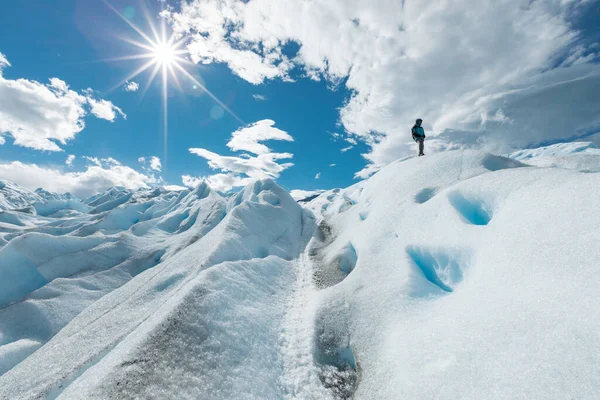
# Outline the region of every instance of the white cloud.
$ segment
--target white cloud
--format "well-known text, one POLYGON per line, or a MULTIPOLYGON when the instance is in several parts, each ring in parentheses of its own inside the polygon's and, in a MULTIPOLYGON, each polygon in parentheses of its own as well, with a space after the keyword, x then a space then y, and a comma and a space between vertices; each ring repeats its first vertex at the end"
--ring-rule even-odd
POLYGON ((187 175, 182 176, 182 181, 185 186, 190 187, 195 187, 202 182, 206 182, 208 186, 217 191, 226 192, 231 190, 232 188, 237 187, 245 186, 252 182, 252 178, 244 177, 231 173, 221 173, 202 177, 194 177, 187 175))
POLYGON ((141 164, 142 164, 144 170, 151 171, 161 172, 162 170, 162 164, 160 158, 156 156, 152 156, 148 157, 139 157, 137 161, 141 164))
POLYGON ((39 166, 35 164, 28 164, 16 161, 0 163, 0 179, 8 180, 32 190, 41 187, 47 190, 60 193, 69 192, 80 197, 87 197, 115 186, 122 186, 130 189, 147 188, 154 184, 161 183, 156 177, 143 174, 129 167, 116 163, 115 160, 109 158, 104 161, 96 159, 100 165, 95 164, 88 166, 85 171, 77 172, 65 172, 59 168, 39 166))
POLYGON ((90 97, 88 101, 91 107, 91 113, 95 115, 98 118, 104 119, 108 121, 114 122, 117 117, 117 113, 121 115, 126 120, 126 116, 119 107, 116 106, 109 101, 105 100, 96 100, 90 97))
POLYGON ((102 163, 99 158, 95 157, 83 156, 83 158, 87 160, 93 164, 97 166, 101 166, 102 164, 102 163))
POLYGON ((221 172, 216 174, 204 177, 193 177, 185 174, 182 178, 185 186, 196 186, 199 182, 206 181, 212 188, 222 191, 228 191, 235 187, 243 186, 256 179, 269 178, 278 178, 282 171, 294 165, 292 162, 282 163, 278 161, 293 158, 293 153, 274 153, 266 146, 258 142, 268 140, 275 140, 294 141, 288 133, 273 127, 275 121, 269 120, 262 120, 233 132, 231 140, 227 144, 232 150, 247 151, 256 154, 256 156, 244 153, 238 156, 223 156, 202 148, 189 148, 190 152, 206 159, 210 168, 221 172))
POLYGON ((352 149, 355 146, 347 146, 349 147, 342 148, 340 151, 342 152, 346 152, 352 149))
POLYGON ((0 70, 7 66, 11 66, 11 65, 8 61, 6 57, 3 53, 0 52, 0 70))
POLYGON ((329 167, 334 167, 337 165, 334 163, 330 164, 329 163, 329 167))
POLYGON ((183 175, 182 178, 182 182, 186 187, 190 187, 193 188, 197 186, 203 182, 204 180, 203 178, 195 177, 188 175, 183 175))
POLYGON ((72 164, 76 157, 75 155, 68 155, 67 160, 66 158, 65 164, 68 166, 72 166, 72 164))
POLYGON ((187 189, 187 187, 178 185, 165 185, 164 188, 165 189, 169 191, 182 191, 187 189))
POLYGON ((266 101, 267 99, 267 97, 263 95, 259 94, 254 94, 252 95, 255 100, 260 101, 266 101))
POLYGON ((329 132, 330 136, 331 136, 332 140, 336 142, 343 138, 343 135, 339 133, 335 132, 329 132))
POLYGON ((124 90, 128 92, 135 92, 139 90, 139 84, 135 82, 131 81, 133 82, 126 82, 126 84, 124 86, 124 90))
POLYGON ((316 174, 314 179, 318 180, 319 178, 320 180, 321 173, 318 173, 316 174))
POLYGON ((150 160, 150 169, 154 171, 161 172, 162 168, 161 159, 155 156, 152 156, 150 160))
MULTIPOLYGON (((71 90, 65 82, 57 78, 51 78, 49 84, 44 84, 34 81, 23 79, 12 80, 4 78, 0 67, 0 133, 9 134, 14 138, 14 144, 39 150, 56 151, 62 151, 58 144, 65 144, 85 128, 84 117, 91 111, 94 115, 111 121, 115 119, 117 113, 125 116, 120 109, 107 100, 97 100, 92 97, 91 91, 85 90, 83 95, 71 90)), ((7 66, 11 66, 3 55, 0 59, 0 66, 7 66)))
POLYGON ((416 117, 423 117, 429 138, 439 137, 437 146, 444 148, 459 145, 505 147, 518 147, 569 137, 600 126, 600 92, 596 89, 600 80, 600 71, 592 61, 599 58, 598 49, 581 45, 581 33, 574 30, 569 19, 588 1, 539 0, 483 1, 458 0, 451 2, 372 0, 333 0, 307 3, 303 0, 268 0, 241 2, 234 0, 192 0, 182 4, 181 12, 171 15, 175 32, 191 37, 189 49, 193 61, 203 63, 226 62, 234 73, 254 84, 276 78, 288 79, 292 64, 302 67, 309 78, 343 83, 353 94, 340 110, 340 119, 345 130, 368 144, 372 150, 364 156, 370 165, 365 171, 373 172, 390 161, 412 151, 409 130, 416 117), (300 50, 291 61, 282 51, 283 46, 291 41, 298 43, 300 50))
POLYGON ((293 158, 293 154, 287 153, 275 153, 261 154, 255 157, 247 155, 238 156, 223 156, 201 148, 189 148, 190 152, 208 160, 208 165, 213 169, 220 170, 237 174, 245 174, 251 178, 258 179, 269 177, 277 178, 282 171, 292 166, 292 163, 279 164, 277 160, 293 158))
POLYGON ((274 121, 268 119, 257 122, 246 127, 241 128, 232 133, 232 137, 227 146, 234 151, 247 151, 256 154, 265 154, 271 152, 271 149, 259 142, 270 140, 293 141, 293 138, 286 132, 273 127, 275 123, 274 121))

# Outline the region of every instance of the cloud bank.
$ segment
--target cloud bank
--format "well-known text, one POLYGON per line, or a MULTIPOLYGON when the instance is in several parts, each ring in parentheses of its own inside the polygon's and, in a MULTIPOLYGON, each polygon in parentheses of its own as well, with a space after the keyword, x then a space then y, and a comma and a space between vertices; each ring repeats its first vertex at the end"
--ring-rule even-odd
POLYGON ((41 187, 52 192, 63 193, 69 192, 79 197, 84 198, 106 190, 114 186, 120 186, 130 189, 147 188, 153 185, 161 183, 161 179, 149 174, 144 174, 124 165, 112 158, 100 159, 92 157, 83 157, 88 160, 89 164, 84 171, 76 172, 66 172, 58 167, 50 167, 24 163, 18 161, 6 162, 0 162, 0 179, 11 181, 31 190, 41 187))

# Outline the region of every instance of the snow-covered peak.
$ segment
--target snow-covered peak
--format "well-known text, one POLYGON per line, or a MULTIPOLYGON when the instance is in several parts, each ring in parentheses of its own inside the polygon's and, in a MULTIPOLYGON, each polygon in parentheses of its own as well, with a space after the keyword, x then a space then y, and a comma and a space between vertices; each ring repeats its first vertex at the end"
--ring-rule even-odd
POLYGON ((7 181, 0 181, 0 210, 6 210, 23 208, 28 206, 37 201, 41 201, 44 199, 37 193, 29 190, 7 181))

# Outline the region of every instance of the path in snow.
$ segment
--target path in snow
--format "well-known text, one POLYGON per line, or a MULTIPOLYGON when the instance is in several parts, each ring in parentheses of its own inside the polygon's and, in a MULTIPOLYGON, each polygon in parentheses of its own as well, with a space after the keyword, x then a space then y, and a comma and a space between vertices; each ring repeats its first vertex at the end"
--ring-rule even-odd
POLYGON ((286 399, 333 399, 332 394, 322 384, 319 377, 319 368, 314 361, 314 344, 315 322, 320 297, 313 281, 313 266, 308 253, 310 244, 296 261, 296 281, 288 308, 288 312, 284 319, 281 337, 281 352, 284 362, 284 374, 282 378, 283 391, 286 399))

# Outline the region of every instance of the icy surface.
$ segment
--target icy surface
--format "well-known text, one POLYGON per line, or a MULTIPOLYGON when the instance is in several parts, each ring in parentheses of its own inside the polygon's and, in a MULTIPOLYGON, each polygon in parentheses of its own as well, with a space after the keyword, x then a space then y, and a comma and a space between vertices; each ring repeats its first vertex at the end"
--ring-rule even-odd
POLYGON ((302 200, 313 198, 319 195, 325 191, 323 190, 315 190, 311 191, 307 190, 301 190, 297 189, 295 190, 291 190, 290 193, 292 197, 293 198, 297 201, 304 201, 302 200))
POLYGON ((600 179, 597 149, 581 143, 524 151, 506 158, 474 151, 452 152, 394 162, 370 178, 346 189, 331 190, 300 204, 272 180, 258 181, 226 199, 203 184, 191 191, 112 189, 86 200, 39 191, 31 192, 4 181, 0 190, 3 211, 0 215, 0 399, 163 398, 194 399, 455 399, 596 398, 600 383, 600 291, 600 212, 600 179))
POLYGON ((562 168, 576 170, 583 172, 600 172, 600 151, 594 143, 588 142, 574 142, 570 143, 561 143, 540 148, 523 150, 515 152, 509 155, 510 158, 521 161, 528 164, 540 167, 555 168, 562 168))
POLYGON ((41 201, 43 198, 36 193, 24 188, 10 182, 0 180, 0 211, 14 209, 24 208, 37 201, 41 201))

